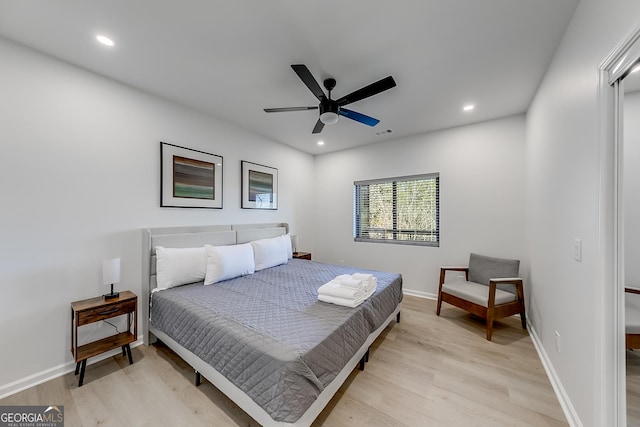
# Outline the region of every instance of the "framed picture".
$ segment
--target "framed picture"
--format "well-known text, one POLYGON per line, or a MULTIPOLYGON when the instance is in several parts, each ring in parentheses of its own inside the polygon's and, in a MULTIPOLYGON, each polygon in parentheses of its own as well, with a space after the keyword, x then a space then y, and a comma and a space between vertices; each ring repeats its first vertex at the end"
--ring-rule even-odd
POLYGON ((269 209, 274 210, 278 208, 278 170, 274 168, 245 161, 241 161, 242 177, 242 200, 241 207, 251 209, 269 209))
POLYGON ((161 207, 219 208, 223 208, 223 157, 216 155, 161 142, 161 207))

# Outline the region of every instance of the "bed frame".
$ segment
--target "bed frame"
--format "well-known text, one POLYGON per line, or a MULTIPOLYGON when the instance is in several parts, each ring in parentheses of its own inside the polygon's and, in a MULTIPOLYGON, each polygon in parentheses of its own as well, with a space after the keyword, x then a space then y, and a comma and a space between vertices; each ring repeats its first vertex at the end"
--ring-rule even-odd
POLYGON ((267 223, 261 224, 220 225, 204 226, 157 228, 143 229, 142 313, 143 340, 145 345, 151 344, 158 338, 196 370, 196 385, 201 374, 259 423, 264 426, 309 426, 315 420, 356 366, 360 363, 360 370, 364 368, 363 364, 368 358, 369 347, 394 318, 399 322, 400 312, 400 304, 377 330, 370 334, 364 344, 353 356, 332 382, 328 384, 315 401, 295 423, 277 422, 246 394, 212 367, 164 333, 149 325, 149 303, 152 290, 156 287, 155 270, 156 259, 155 254, 155 246, 174 247, 194 247, 206 244, 215 245, 228 245, 245 243, 254 240, 288 234, 289 228, 287 223, 267 223))

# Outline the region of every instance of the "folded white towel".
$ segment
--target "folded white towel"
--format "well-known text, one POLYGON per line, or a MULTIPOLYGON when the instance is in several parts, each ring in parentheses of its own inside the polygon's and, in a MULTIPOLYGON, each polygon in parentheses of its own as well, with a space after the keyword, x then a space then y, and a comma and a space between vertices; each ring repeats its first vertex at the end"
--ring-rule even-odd
POLYGON ((365 300, 372 296, 375 292, 377 287, 374 283, 369 289, 365 290, 365 294, 364 298, 365 300))
POLYGON ((336 297, 350 299, 354 299, 361 298, 366 294, 362 288, 351 288, 342 286, 340 282, 339 282, 334 279, 318 288, 318 294, 323 295, 336 297))
POLYGON ((364 288, 364 292, 366 293, 371 292, 373 291, 374 293, 377 287, 377 282, 373 281, 371 282, 363 282, 365 283, 364 288))
POLYGON ((365 286, 364 281, 354 279, 350 277, 347 279, 339 279, 341 280, 334 279, 334 281, 336 281, 340 283, 340 285, 346 288, 361 290, 364 290, 365 286))
POLYGON ((353 278, 357 280, 368 281, 374 279, 378 280, 372 274, 360 273, 355 273, 351 275, 352 277, 353 278))
POLYGON ((359 273, 355 273, 351 276, 357 280, 361 280, 363 284, 363 288, 366 293, 375 292, 377 285, 377 278, 371 274, 359 273))
POLYGON ((318 298, 321 301, 338 305, 354 308, 361 304, 365 299, 364 297, 359 298, 355 299, 348 299, 320 294, 318 298))

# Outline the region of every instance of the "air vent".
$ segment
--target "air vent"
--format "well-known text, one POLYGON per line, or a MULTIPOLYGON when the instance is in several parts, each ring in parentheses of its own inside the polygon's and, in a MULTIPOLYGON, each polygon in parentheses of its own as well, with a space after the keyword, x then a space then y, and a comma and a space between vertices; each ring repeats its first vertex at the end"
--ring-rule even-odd
POLYGON ((388 134, 392 133, 392 129, 388 129, 380 131, 374 133, 379 136, 388 134))

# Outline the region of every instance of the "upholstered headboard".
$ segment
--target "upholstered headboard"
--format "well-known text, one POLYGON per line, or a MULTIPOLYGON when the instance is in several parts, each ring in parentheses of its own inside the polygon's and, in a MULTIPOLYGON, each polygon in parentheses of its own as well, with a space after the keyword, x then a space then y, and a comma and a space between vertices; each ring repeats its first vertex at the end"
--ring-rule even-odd
POLYGON ((261 239, 280 236, 288 233, 289 228, 287 223, 265 223, 263 224, 248 224, 226 225, 194 226, 143 229, 142 258, 143 262, 142 275, 142 298, 141 296, 142 327, 145 345, 150 344, 149 329, 149 304, 151 292, 156 286, 156 264, 155 247, 160 246, 171 248, 178 248, 199 247, 207 244, 217 246, 239 244, 261 239))

